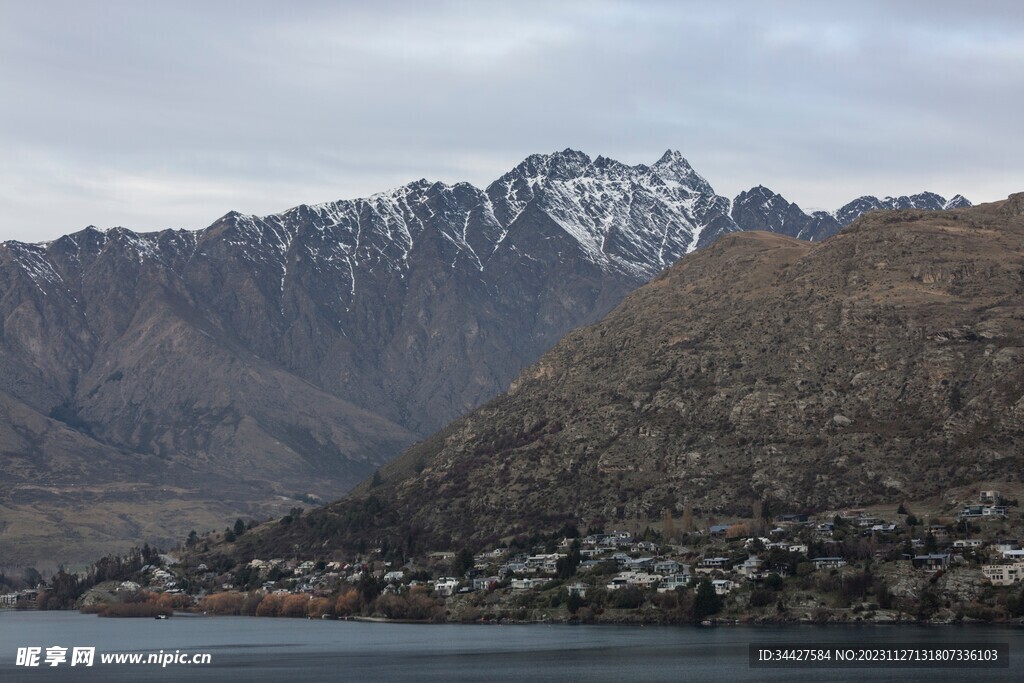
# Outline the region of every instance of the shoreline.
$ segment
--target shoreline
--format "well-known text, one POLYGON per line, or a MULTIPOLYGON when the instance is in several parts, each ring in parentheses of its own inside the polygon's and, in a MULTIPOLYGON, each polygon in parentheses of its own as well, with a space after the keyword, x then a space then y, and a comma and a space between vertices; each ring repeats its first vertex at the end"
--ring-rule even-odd
MULTIPOLYGON (((477 626, 531 625, 540 626, 628 626, 641 628, 654 627, 679 627, 690 628, 745 627, 769 629, 783 627, 837 627, 841 628, 858 627, 882 627, 891 628, 904 626, 927 627, 952 626, 974 628, 1006 627, 1011 628, 1024 628, 1024 619, 993 622, 975 619, 933 621, 909 619, 895 620, 840 620, 818 621, 806 619, 779 619, 767 620, 713 619, 697 624, 690 622, 676 622, 663 620, 611 619, 586 621, 557 619, 523 620, 508 618, 469 621, 453 620, 436 621, 432 620, 394 619, 381 616, 352 615, 348 616, 299 617, 267 616, 236 614, 217 614, 193 611, 175 610, 171 618, 203 618, 236 617, 267 620, 320 621, 340 621, 375 624, 404 624, 434 626, 444 625, 477 626)), ((3 610, 8 612, 29 613, 53 612, 58 613, 74 612, 86 616, 90 614, 77 609, 59 610, 3 610)), ((129 616, 114 617, 95 614, 96 618, 113 619, 150 619, 153 617, 129 616)))

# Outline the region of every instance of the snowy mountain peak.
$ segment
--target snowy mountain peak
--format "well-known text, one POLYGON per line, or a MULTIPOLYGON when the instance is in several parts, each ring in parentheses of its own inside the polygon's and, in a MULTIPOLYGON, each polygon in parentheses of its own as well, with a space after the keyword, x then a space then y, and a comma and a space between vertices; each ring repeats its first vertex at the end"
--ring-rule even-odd
POLYGON ((944 204, 943 209, 946 210, 965 208, 972 206, 971 202, 960 194, 957 194, 944 204))

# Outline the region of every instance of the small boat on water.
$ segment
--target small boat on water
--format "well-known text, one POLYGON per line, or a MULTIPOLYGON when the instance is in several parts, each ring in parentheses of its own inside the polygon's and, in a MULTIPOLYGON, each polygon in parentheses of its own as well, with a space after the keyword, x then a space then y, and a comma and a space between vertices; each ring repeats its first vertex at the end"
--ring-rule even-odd
POLYGON ((154 618, 160 620, 164 620, 169 618, 166 614, 159 614, 154 617, 154 618))

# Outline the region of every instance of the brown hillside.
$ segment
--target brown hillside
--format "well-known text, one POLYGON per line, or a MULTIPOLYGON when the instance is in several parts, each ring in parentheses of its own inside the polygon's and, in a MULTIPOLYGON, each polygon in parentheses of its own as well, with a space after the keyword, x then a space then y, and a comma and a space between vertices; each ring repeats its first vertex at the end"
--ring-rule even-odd
POLYGON ((1019 481, 1024 454, 1024 193, 1001 202, 945 213, 905 211, 869 214, 831 240, 815 245, 767 233, 731 233, 704 251, 690 255, 629 297, 599 324, 573 332, 518 377, 509 392, 454 423, 382 469, 379 484, 365 483, 346 499, 309 515, 306 524, 270 529, 258 543, 268 547, 302 540, 326 547, 385 541, 415 548, 489 542, 512 533, 549 530, 569 520, 582 525, 659 519, 666 507, 679 515, 686 500, 706 512, 734 513, 749 510, 753 499, 769 499, 776 508, 813 509, 924 497, 985 480, 1019 481))

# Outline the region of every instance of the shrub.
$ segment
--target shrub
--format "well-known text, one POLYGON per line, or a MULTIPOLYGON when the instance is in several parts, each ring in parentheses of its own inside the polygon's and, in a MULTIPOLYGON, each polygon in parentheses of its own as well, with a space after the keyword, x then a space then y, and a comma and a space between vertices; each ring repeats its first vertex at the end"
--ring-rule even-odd
POLYGON ((202 611, 218 615, 240 615, 243 603, 245 602, 245 594, 237 592, 226 592, 222 593, 217 593, 206 596, 200 601, 199 607, 202 611))

